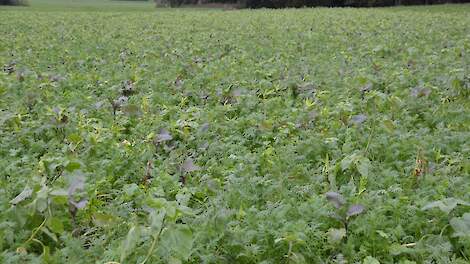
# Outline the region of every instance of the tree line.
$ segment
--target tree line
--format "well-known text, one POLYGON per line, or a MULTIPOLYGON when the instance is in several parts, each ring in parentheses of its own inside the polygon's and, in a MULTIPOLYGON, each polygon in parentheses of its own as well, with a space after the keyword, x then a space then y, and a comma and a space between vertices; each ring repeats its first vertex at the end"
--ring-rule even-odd
POLYGON ((276 8, 299 7, 314 7, 318 6, 335 7, 377 7, 403 5, 426 5, 450 3, 465 3, 470 2, 470 0, 156 0, 157 5, 166 5, 175 7, 183 5, 195 5, 216 3, 225 4, 229 4, 243 8, 276 8))
POLYGON ((25 5, 26 3, 26 1, 24 0, 0 0, 0 5, 25 5))

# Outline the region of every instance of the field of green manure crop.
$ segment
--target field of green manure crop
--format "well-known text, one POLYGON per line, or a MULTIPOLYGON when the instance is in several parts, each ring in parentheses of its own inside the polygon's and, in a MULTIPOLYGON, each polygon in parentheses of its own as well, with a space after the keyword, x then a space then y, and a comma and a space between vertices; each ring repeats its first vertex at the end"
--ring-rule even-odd
POLYGON ((75 12, 38 10, 27 8, 0 8, 0 263, 404 263, 470 263, 470 5, 447 6, 375 9, 205 10, 75 12))

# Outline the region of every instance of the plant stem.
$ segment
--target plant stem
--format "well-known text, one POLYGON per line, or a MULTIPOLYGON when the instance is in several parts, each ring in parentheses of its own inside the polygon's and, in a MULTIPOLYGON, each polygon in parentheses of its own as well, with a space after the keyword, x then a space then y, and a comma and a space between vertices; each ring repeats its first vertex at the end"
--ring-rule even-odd
POLYGON ((149 259, 155 248, 157 241, 158 241, 164 227, 165 218, 163 218, 162 224, 160 229, 156 236, 154 238, 150 248, 147 253, 146 257, 145 258, 141 263, 141 264, 145 264, 149 259))
POLYGON ((45 224, 47 220, 47 216, 42 223, 34 230, 28 240, 25 241, 24 244, 27 244, 34 239, 34 238, 39 231, 45 224))

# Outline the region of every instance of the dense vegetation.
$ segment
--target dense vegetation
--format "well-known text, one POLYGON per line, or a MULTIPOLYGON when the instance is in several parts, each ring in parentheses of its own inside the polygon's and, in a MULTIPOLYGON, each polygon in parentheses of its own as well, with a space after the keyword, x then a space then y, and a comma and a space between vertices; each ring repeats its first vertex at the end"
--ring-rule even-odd
POLYGON ((217 11, 174 10, 157 12, 37 12, 24 8, 0 9, 0 66, 0 263, 178 263, 468 263, 470 256, 470 56, 470 5, 423 8, 361 9, 321 9, 217 11))
POLYGON ((461 3, 468 2, 468 0, 243 0, 243 5, 247 7, 256 8, 266 7, 269 8, 302 7, 328 6, 331 7, 370 7, 385 6, 408 5, 427 5, 432 4, 455 3, 461 3))
POLYGON ((28 2, 27 1, 23 0, 0 0, 0 5, 24 5, 28 2))
POLYGON ((403 5, 425 5, 451 3, 464 3, 470 0, 154 0, 159 5, 168 5, 172 6, 193 5, 211 3, 217 3, 232 4, 238 7, 259 8, 276 8, 299 7, 314 7, 318 6, 337 7, 377 7, 403 5))

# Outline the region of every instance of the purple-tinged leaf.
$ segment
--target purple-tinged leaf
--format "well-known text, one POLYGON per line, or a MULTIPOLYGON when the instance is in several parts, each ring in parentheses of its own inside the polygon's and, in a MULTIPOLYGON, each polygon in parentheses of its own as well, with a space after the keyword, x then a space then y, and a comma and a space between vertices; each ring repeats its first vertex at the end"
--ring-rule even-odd
POLYGON ((77 209, 81 209, 85 207, 87 205, 88 201, 87 199, 83 199, 77 202, 71 201, 70 203, 74 205, 77 209))
POLYGON ((411 90, 411 95, 414 97, 426 97, 430 95, 431 91, 430 89, 418 87, 416 87, 411 90))
POLYGON ((366 121, 367 120, 367 116, 363 114, 358 114, 360 115, 355 115, 351 117, 350 123, 352 124, 359 125, 366 121))
POLYGON ((201 125, 199 129, 200 132, 202 133, 206 133, 208 130, 210 126, 209 123, 205 123, 201 125))
POLYGON ((160 143, 172 140, 173 138, 170 133, 169 131, 164 128, 162 128, 161 130, 160 128, 159 134, 156 135, 155 141, 156 143, 160 143))
POLYGON ((128 102, 129 98, 126 96, 122 96, 118 97, 115 101, 114 99, 113 104, 114 105, 119 108, 120 107, 128 102))
POLYGON ((59 115, 61 111, 59 107, 54 107, 53 106, 52 111, 58 115, 59 115))
POLYGON ((82 177, 77 177, 73 179, 68 189, 68 196, 71 198, 77 191, 85 189, 84 188, 84 178, 82 177))
POLYGON ((360 92, 363 93, 371 91, 373 85, 371 84, 373 83, 368 82, 370 83, 368 83, 362 87, 360 88, 360 92))
POLYGON ((187 173, 200 170, 200 167, 194 164, 194 163, 192 158, 187 158, 184 163, 183 163, 181 167, 183 172, 187 173))
POLYGON ((349 207, 347 213, 347 217, 349 217, 361 214, 365 209, 366 208, 362 205, 358 204, 354 204, 349 207))
POLYGON ((334 192, 327 192, 326 195, 327 200, 332 203, 336 208, 340 208, 344 203, 344 199, 342 195, 338 193, 334 192))

